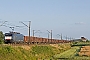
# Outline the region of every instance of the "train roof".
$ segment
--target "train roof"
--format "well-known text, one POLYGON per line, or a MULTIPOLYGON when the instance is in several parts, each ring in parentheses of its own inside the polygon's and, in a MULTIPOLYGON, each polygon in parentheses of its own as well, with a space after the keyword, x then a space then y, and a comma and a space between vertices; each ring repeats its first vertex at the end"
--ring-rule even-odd
POLYGON ((14 34, 12 33, 21 34, 18 32, 10 32, 10 33, 14 34))
POLYGON ((21 34, 18 32, 7 32, 9 33, 4 33, 7 34, 21 34))

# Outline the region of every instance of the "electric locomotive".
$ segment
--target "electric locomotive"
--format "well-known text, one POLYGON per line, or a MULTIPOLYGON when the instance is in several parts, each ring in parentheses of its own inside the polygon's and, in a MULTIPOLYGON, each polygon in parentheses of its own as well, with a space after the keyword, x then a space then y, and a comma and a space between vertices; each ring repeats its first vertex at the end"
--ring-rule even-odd
POLYGON ((5 33, 4 40, 5 43, 14 43, 17 42, 15 43, 24 42, 24 35, 17 32, 8 32, 10 33, 5 33))

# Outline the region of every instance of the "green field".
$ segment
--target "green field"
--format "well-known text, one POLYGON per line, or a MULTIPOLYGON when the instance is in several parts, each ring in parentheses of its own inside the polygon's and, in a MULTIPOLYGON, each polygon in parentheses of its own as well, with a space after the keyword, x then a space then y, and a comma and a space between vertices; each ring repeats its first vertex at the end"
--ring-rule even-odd
POLYGON ((81 43, 73 44, 75 46, 71 47, 72 48, 62 53, 54 55, 53 58, 56 60, 61 60, 59 59, 64 60, 90 60, 90 57, 84 56, 79 56, 78 53, 80 50, 81 46, 86 46, 90 44, 90 42, 87 43, 83 42, 79 42, 81 43))

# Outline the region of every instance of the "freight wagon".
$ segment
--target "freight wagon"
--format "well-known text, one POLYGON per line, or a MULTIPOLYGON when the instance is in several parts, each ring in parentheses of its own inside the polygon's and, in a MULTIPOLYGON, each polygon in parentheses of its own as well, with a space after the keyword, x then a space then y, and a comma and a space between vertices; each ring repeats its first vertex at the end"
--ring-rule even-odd
POLYGON ((17 42, 15 43, 19 42, 23 42, 24 40, 24 35, 17 32, 8 32, 10 33, 5 33, 4 36, 4 42, 7 43, 14 43, 17 42))

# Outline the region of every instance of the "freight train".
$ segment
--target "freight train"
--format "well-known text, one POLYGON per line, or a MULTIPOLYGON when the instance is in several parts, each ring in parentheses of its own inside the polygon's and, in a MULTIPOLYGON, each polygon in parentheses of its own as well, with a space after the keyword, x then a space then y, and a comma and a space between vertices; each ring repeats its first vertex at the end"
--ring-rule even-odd
POLYGON ((7 43, 32 43, 33 44, 38 43, 36 44, 40 43, 44 43, 42 44, 46 43, 50 43, 48 44, 54 43, 52 44, 59 43, 67 43, 71 41, 65 40, 51 39, 46 38, 36 37, 30 36, 30 40, 29 41, 29 36, 25 36, 22 34, 15 32, 11 32, 9 33, 5 33, 5 35, 4 42, 7 43))

